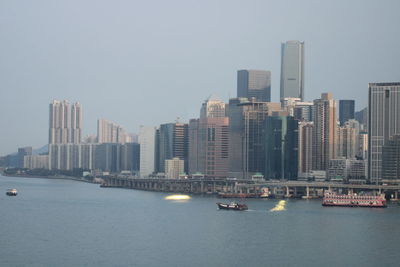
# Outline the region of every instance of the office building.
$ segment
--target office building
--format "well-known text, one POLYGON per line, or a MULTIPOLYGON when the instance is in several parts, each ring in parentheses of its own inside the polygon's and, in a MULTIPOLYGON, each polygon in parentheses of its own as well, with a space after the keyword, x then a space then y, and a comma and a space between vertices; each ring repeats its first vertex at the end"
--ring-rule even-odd
POLYGON ((270 116, 266 118, 265 125, 265 168, 264 177, 267 179, 283 179, 296 180, 298 175, 298 121, 291 116, 270 116))
POLYGON ((156 128, 152 126, 141 126, 139 132, 138 140, 140 145, 140 176, 145 177, 151 175, 155 170, 155 148, 156 132, 156 128))
POLYGON ((271 72, 262 70, 239 70, 237 73, 237 97, 241 99, 241 97, 250 99, 253 98, 260 102, 271 102, 271 72))
POLYGON ((229 141, 231 145, 229 147, 229 177, 234 177, 240 179, 251 179, 252 176, 258 173, 264 173, 265 169, 265 141, 263 137, 265 117, 266 117, 282 111, 280 103, 264 102, 249 101, 247 98, 235 98, 229 100, 229 141))
POLYGON ((382 148, 385 143, 389 141, 392 136, 400 133, 400 82, 393 83, 369 83, 369 115, 368 132, 369 136, 368 153, 368 176, 371 183, 379 183, 382 178, 382 148))
POLYGON ((140 145, 137 143, 126 143, 121 145, 121 171, 128 171, 135 175, 139 173, 140 169, 140 145))
POLYGON ((382 148, 382 178, 385 183, 399 183, 400 181, 400 135, 394 135, 388 139, 385 144, 382 148))
POLYGON ((313 116, 314 120, 313 135, 313 170, 319 170, 326 171, 328 168, 330 159, 334 159, 336 155, 336 139, 337 131, 336 108, 336 103, 333 98, 331 93, 324 93, 321 95, 321 99, 314 100, 313 116))
POLYGON ((304 98, 304 42, 296 41, 287 41, 286 43, 282 43, 281 48, 281 70, 280 93, 280 99, 287 98, 287 97, 294 98, 300 98, 303 102, 304 98))
POLYGON ((202 174, 207 177, 218 178, 225 178, 228 176, 229 162, 229 135, 228 131, 229 123, 229 118, 225 116, 225 103, 222 101, 210 98, 203 103, 200 113, 200 119, 190 120, 189 127, 189 174, 202 174))
POLYGON ((184 160, 185 168, 185 172, 187 172, 188 166, 188 124, 176 122, 177 123, 172 123, 162 124, 158 130, 156 134, 156 149, 155 147, 156 155, 156 172, 164 172, 165 168, 165 160, 174 158, 175 157, 184 160))
POLYGON ((343 126, 348 120, 356 118, 355 117, 355 101, 353 100, 339 100, 339 117, 340 125, 343 126))

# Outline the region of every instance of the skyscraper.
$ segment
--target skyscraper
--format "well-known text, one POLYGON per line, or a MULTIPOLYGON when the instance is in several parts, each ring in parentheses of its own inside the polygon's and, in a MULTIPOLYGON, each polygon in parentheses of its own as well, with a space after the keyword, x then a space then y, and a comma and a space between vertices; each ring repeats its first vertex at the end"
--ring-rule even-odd
POLYGON ((200 120, 190 120, 189 127, 189 163, 190 175, 199 172, 206 176, 224 178, 228 176, 228 171, 229 159, 228 155, 229 151, 229 135, 228 130, 229 122, 229 118, 225 116, 225 103, 219 100, 210 98, 203 103, 200 113, 200 120))
POLYGON ((169 123, 160 125, 156 139, 157 140, 156 145, 157 157, 156 162, 158 166, 156 166, 156 172, 165 172, 165 160, 171 159, 175 157, 184 160, 185 168, 185 172, 187 172, 188 166, 188 124, 176 122, 177 123, 169 123))
POLYGON ((71 110, 70 104, 67 100, 61 101, 55 100, 50 104, 49 115, 49 144, 63 144, 72 143, 77 144, 81 142, 82 118, 82 108, 79 102, 73 104, 71 110))
POLYGON ((369 113, 368 132, 369 136, 368 153, 368 176, 371 183, 378 183, 382 178, 382 146, 393 136, 400 133, 400 82, 395 82, 391 83, 369 83, 369 104, 368 109, 369 113))
POLYGON ((147 176, 151 174, 155 171, 155 140, 156 128, 149 126, 141 126, 140 128, 138 140, 140 145, 140 176, 143 177, 147 176))
POLYGON ((270 179, 287 179, 292 180, 297 179, 298 173, 298 121, 291 116, 270 116, 266 118, 265 125, 265 153, 266 151, 265 160, 266 160, 265 167, 265 178, 270 179))
POLYGON ((265 169, 265 142, 263 134, 264 130, 264 124, 266 117, 273 114, 273 113, 281 110, 280 103, 266 102, 257 102, 253 99, 250 101, 244 98, 235 98, 229 100, 229 141, 231 145, 229 147, 229 176, 243 179, 248 179, 257 173, 264 173, 265 169))
POLYGON ((280 94, 281 99, 290 97, 295 98, 300 98, 303 102, 304 98, 304 42, 296 41, 287 41, 286 43, 282 43, 281 48, 281 71, 280 94))
POLYGON ((253 97, 257 100, 255 101, 264 102, 271 102, 271 72, 263 70, 239 70, 237 73, 237 98, 243 97, 249 99, 253 97))
POLYGON ((303 121, 299 123, 298 134, 299 138, 298 145, 298 165, 299 175, 306 176, 306 178, 312 169, 312 163, 313 141, 313 130, 314 124, 312 122, 303 121))
POLYGON ((321 95, 321 99, 314 100, 313 119, 314 117, 313 138, 313 170, 321 170, 326 171, 329 166, 329 160, 335 158, 336 154, 336 138, 337 132, 336 109, 336 102, 332 97, 332 93, 324 93, 321 95))
POLYGON ((355 118, 355 101, 353 100, 339 100, 339 118, 340 124, 342 127, 345 123, 347 121, 355 118))

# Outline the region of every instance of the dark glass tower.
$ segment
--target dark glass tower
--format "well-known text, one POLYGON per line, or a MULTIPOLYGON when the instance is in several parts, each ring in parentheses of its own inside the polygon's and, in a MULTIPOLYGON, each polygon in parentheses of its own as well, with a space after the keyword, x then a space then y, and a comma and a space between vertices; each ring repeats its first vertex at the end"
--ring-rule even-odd
POLYGON ((156 134, 156 172, 164 172, 165 168, 165 161, 176 157, 184 161, 185 167, 185 172, 188 173, 188 124, 180 123, 170 123, 166 124, 162 124, 156 134))
POLYGON ((271 72, 262 70, 239 70, 237 73, 237 97, 241 99, 241 97, 249 99, 255 97, 256 101, 263 102, 271 102, 271 72))
POLYGON ((343 126, 345 122, 351 119, 354 119, 355 117, 355 101, 353 100, 339 100, 339 115, 340 125, 343 126))
POLYGON ((286 179, 293 180, 297 179, 298 171, 298 121, 290 116, 272 116, 266 118, 265 125, 265 179, 286 179))

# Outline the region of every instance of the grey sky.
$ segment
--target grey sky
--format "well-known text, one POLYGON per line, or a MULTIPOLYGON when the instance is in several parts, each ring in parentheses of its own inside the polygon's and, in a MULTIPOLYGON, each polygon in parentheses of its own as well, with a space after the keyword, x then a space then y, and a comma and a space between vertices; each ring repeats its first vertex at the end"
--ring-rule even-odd
POLYGON ((215 1, 185 1, 27 1, 1 0, 0 7, 0 155, 16 151, 17 147, 30 145, 37 147, 47 143, 48 133, 48 105, 54 99, 67 99, 82 102, 84 117, 84 135, 96 132, 96 120, 102 117, 118 123, 131 132, 136 132, 140 125, 155 125, 173 121, 178 117, 187 120, 198 115, 202 101, 214 93, 225 101, 236 95, 236 70, 241 69, 264 69, 272 71, 272 100, 277 101, 279 94, 280 64, 280 42, 288 40, 305 40, 305 99, 310 100, 318 97, 321 92, 331 91, 336 99, 356 99, 357 110, 367 105, 367 82, 400 81, 400 33, 398 16, 400 1, 215 1))

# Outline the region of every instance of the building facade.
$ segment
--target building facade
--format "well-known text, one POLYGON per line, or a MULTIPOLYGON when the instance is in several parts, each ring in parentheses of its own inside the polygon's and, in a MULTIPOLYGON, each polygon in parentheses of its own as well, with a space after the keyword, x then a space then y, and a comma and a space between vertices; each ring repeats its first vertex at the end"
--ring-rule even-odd
POLYGON ((155 148, 156 128, 152 126, 141 126, 139 131, 139 135, 138 139, 140 146, 140 176, 145 177, 151 175, 155 170, 155 148))
POLYGON ((368 108, 369 112, 368 132, 369 136, 368 153, 368 176, 371 183, 379 183, 383 177, 382 176, 382 148, 387 141, 393 136, 400 133, 400 82, 393 83, 369 83, 369 104, 368 108))
POLYGON ((189 149, 188 144, 188 124, 176 122, 177 123, 169 123, 160 125, 156 138, 156 149, 155 147, 156 155, 156 172, 164 172, 165 168, 165 160, 170 159, 177 157, 185 162, 185 173, 188 169, 188 153, 189 149))
POLYGON ((336 158, 336 139, 337 131, 336 108, 336 103, 331 94, 329 93, 324 93, 321 95, 321 99, 314 100, 313 119, 314 117, 313 138, 313 170, 327 170, 329 166, 329 160, 336 158))
POLYGON ((300 98, 303 102, 304 98, 304 42, 296 41, 288 41, 281 44, 281 70, 280 93, 280 97, 281 99, 289 97, 300 98))
POLYGON ((267 179, 283 179, 296 180, 298 175, 298 121, 291 116, 270 116, 266 118, 265 125, 265 130, 264 134, 265 138, 265 166, 264 177, 267 179))
POLYGON ((97 142, 101 144, 102 143, 118 143, 122 144, 126 143, 127 135, 124 129, 120 126, 110 121, 103 119, 99 119, 97 122, 97 142))
POLYGON ((61 101, 55 100, 50 104, 49 113, 49 144, 64 144, 71 143, 78 144, 81 142, 82 120, 82 108, 79 102, 74 103, 71 108, 70 104, 67 100, 61 101))
POLYGON ((298 135, 299 139, 298 144, 298 164, 299 176, 307 177, 307 174, 311 172, 312 168, 313 138, 313 130, 314 124, 312 122, 303 121, 299 123, 298 130, 298 135))
POLYGON ((241 97, 250 99, 253 98, 260 102, 271 102, 271 72, 263 70, 239 70, 237 73, 237 97, 239 98, 241 97))
POLYGON ((348 120, 356 118, 355 117, 355 101, 353 100, 339 100, 339 117, 340 125, 343 126, 348 120))
POLYGON ((400 135, 393 135, 390 139, 386 141, 385 145, 382 148, 382 178, 384 182, 396 182, 396 183, 400 182, 400 135))

